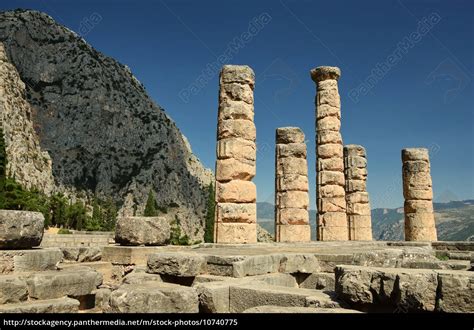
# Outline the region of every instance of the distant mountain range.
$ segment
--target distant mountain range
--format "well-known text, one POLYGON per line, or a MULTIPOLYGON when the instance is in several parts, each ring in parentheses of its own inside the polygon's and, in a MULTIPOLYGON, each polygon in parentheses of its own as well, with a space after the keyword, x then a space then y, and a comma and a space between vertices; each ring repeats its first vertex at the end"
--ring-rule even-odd
MULTIPOLYGON (((435 217, 438 235, 439 240, 453 241, 454 240, 474 240, 474 200, 465 200, 463 201, 452 201, 444 203, 434 203, 435 217)), ((404 220, 403 207, 393 209, 381 208, 371 210, 373 235, 375 240, 404 240, 403 226, 404 220)), ((262 202, 264 203, 257 203, 257 216, 259 224, 270 233, 274 234, 274 206, 270 203, 262 202)), ((310 210, 310 220, 312 232, 312 239, 315 240, 316 210, 310 210)))

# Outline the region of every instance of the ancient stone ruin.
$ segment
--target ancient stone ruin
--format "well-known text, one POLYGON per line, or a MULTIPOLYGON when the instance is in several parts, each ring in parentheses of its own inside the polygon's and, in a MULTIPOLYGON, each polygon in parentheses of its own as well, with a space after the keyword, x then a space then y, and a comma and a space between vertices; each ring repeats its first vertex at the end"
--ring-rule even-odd
POLYGON ((42 214, 37 212, 5 210, 0 210, 0 313, 46 313, 77 312, 81 309, 85 309, 87 305, 94 305, 95 296, 93 294, 103 282, 102 274, 93 269, 75 266, 68 268, 60 268, 59 264, 63 261, 63 253, 58 247, 52 248, 40 248, 44 227, 44 218, 42 214))
POLYGON ((308 209, 309 205, 307 166, 305 137, 303 131, 296 127, 285 127, 276 129, 276 142, 275 165, 276 170, 275 187, 275 241, 280 242, 305 242, 311 240, 311 234, 308 209))
POLYGON ((405 240, 410 241, 437 241, 437 234, 434 219, 432 197, 433 199, 432 182, 430 172, 430 164, 428 150, 424 148, 410 148, 402 150, 403 174, 403 192, 405 200, 404 206, 405 222, 405 240))
POLYGON ((254 115, 254 102, 253 93, 255 78, 253 70, 247 66, 226 65, 221 69, 220 78, 219 103, 217 136, 216 187, 216 209, 214 241, 218 243, 256 243, 256 187, 252 180, 256 172, 256 129, 253 121, 254 115))
POLYGON ((437 242, 432 201, 432 189, 428 151, 420 148, 402 150, 405 209, 405 237, 408 242, 372 241, 369 195, 366 188, 367 162, 365 149, 358 145, 343 145, 340 131, 340 105, 337 83, 341 71, 332 67, 319 67, 311 72, 318 88, 316 97, 318 242, 310 242, 307 153, 304 133, 297 126, 276 129, 275 178, 275 208, 276 242, 256 244, 256 187, 251 181, 255 174, 256 153, 253 102, 254 73, 248 66, 223 66, 220 79, 216 175, 216 204, 215 243, 201 243, 190 246, 169 246, 172 219, 165 217, 122 217, 117 221, 114 243, 93 234, 87 241, 74 233, 54 242, 60 246, 42 246, 44 218, 40 213, 0 210, 0 313, 49 313, 72 312, 119 313, 350 313, 373 312, 474 312, 474 242, 437 242))
POLYGON ((367 171, 367 161, 365 148, 359 145, 346 145, 344 148, 344 163, 345 169, 344 171, 346 180, 345 185, 347 209, 347 215, 349 231, 349 240, 372 240, 371 211, 369 197, 366 187, 367 171))
POLYGON ((348 240, 349 236, 346 212, 345 185, 343 154, 343 144, 340 131, 341 121, 340 99, 337 81, 341 74, 339 68, 323 66, 311 70, 311 76, 317 86, 316 102, 316 168, 317 172, 316 181, 317 225, 317 237, 319 241, 338 240, 348 240))

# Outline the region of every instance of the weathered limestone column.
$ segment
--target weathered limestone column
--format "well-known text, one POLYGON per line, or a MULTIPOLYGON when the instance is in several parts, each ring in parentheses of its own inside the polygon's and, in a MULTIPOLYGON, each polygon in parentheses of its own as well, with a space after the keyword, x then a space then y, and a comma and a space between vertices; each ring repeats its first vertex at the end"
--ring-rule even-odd
POLYGON ((316 107, 316 151, 317 157, 316 162, 317 177, 316 181, 317 215, 317 238, 322 241, 335 240, 348 240, 348 226, 346 214, 345 186, 343 155, 343 145, 340 130, 341 123, 340 100, 337 81, 341 74, 339 68, 323 66, 311 70, 311 77, 317 84, 316 107))
POLYGON ((434 218, 432 198, 433 198, 432 183, 430 172, 430 166, 428 150, 424 148, 410 148, 402 150, 403 174, 403 190, 405 201, 404 205, 405 221, 405 241, 437 241, 437 235, 434 218))
POLYGON ((252 243, 257 241, 256 228, 256 187, 252 180, 256 172, 256 128, 253 121, 254 115, 254 100, 253 93, 255 78, 253 70, 249 66, 225 65, 222 69, 220 75, 219 108, 218 116, 217 141, 216 181, 216 209, 214 243, 252 243))
POLYGON ((344 157, 345 175, 346 181, 345 185, 346 197, 347 215, 349 230, 349 240, 372 240, 371 215, 369 196, 366 190, 367 168, 366 152, 364 147, 357 145, 346 145, 344 148, 344 157))
POLYGON ((296 127, 285 127, 276 129, 276 143, 275 166, 276 170, 275 189, 275 240, 278 242, 306 242, 311 240, 311 233, 310 229, 308 208, 309 204, 308 189, 307 163, 306 156, 307 154, 304 134, 302 130, 296 127))

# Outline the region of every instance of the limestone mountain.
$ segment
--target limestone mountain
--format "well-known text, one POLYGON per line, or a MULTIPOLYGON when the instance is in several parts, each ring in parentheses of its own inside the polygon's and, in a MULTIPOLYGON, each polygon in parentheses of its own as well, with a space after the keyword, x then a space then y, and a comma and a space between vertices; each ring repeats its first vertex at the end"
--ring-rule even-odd
MULTIPOLYGON (((463 201, 453 201, 446 203, 433 203, 438 237, 438 240, 454 241, 457 240, 474 240, 474 200, 465 200, 463 201)), ((385 208, 379 208, 371 210, 373 237, 374 240, 404 240, 404 215, 403 207, 391 209, 385 208)), ((257 218, 260 225, 270 233, 274 233, 273 213, 273 204, 269 203, 257 203, 257 218)), ((310 210, 309 213, 312 230, 312 239, 315 240, 315 234, 316 210, 310 210)))
POLYGON ((0 121, 5 135, 9 175, 28 188, 35 187, 48 194, 52 192, 62 192, 74 198, 82 198, 86 200, 92 196, 111 197, 121 206, 120 215, 142 214, 148 193, 153 188, 158 206, 168 209, 170 213, 178 218, 182 229, 191 239, 202 239, 207 197, 207 187, 212 179, 212 172, 204 168, 192 152, 187 140, 164 110, 149 97, 143 85, 134 77, 129 68, 95 50, 79 35, 59 24, 46 14, 27 10, 0 12, 0 121))

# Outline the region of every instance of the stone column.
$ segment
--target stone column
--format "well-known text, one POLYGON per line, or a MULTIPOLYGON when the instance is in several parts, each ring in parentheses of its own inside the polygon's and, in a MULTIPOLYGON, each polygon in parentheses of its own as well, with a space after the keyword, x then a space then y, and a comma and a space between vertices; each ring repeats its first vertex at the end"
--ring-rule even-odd
POLYGON ((311 240, 311 233, 310 229, 308 207, 309 205, 307 168, 305 136, 302 130, 296 127, 285 127, 276 129, 276 145, 275 166, 276 170, 275 187, 275 240, 278 242, 306 242, 311 240))
POLYGON ((219 103, 217 137, 216 186, 216 209, 214 243, 253 243, 257 241, 256 228, 256 187, 252 180, 256 172, 256 128, 253 121, 254 115, 254 102, 253 93, 255 78, 253 70, 249 66, 226 65, 221 69, 220 78, 219 103))
POLYGON ((410 148, 402 150, 403 174, 403 192, 405 200, 404 206, 405 220, 405 241, 437 241, 437 236, 433 208, 432 197, 433 199, 432 182, 430 172, 430 166, 428 150, 424 148, 410 148))
POLYGON ((336 67, 317 67, 311 71, 311 77, 317 84, 316 107, 316 163, 317 177, 316 181, 317 215, 317 239, 323 241, 334 240, 348 240, 348 226, 346 214, 345 186, 342 138, 340 132, 341 121, 340 100, 337 81, 340 76, 340 69, 336 67))
POLYGON ((349 230, 349 240, 372 240, 371 215, 370 203, 368 193, 366 190, 367 168, 366 152, 364 147, 357 145, 346 145, 344 148, 344 157, 345 175, 346 181, 345 185, 346 197, 347 215, 349 230))

